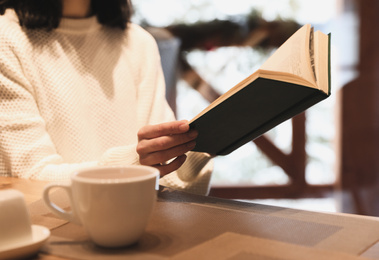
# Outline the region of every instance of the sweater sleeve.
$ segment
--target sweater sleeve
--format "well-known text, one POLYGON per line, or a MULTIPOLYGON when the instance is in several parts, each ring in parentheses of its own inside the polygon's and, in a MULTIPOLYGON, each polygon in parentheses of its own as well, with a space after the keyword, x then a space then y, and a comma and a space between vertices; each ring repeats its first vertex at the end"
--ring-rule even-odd
POLYGON ((68 163, 59 155, 48 133, 44 119, 40 115, 33 88, 24 74, 24 70, 19 60, 13 51, 13 46, 0 45, 0 54, 0 156, 0 175, 5 176, 12 176, 24 178, 47 180, 61 180, 69 178, 70 174, 74 171, 81 168, 96 165, 97 162, 68 163))
MULTIPOLYGON (((158 49, 155 41, 150 35, 146 35, 143 31, 144 40, 142 42, 146 44, 145 51, 138 56, 139 61, 134 61, 135 64, 143 62, 136 67, 135 75, 139 75, 137 84, 138 86, 138 106, 137 110, 138 116, 138 127, 140 128, 145 125, 160 124, 158 123, 173 121, 175 117, 165 98, 165 83, 158 49)), ((213 163, 209 155, 201 153, 188 152, 186 161, 181 168, 165 176, 160 179, 160 185, 193 193, 205 195, 209 193, 211 175, 213 168, 213 163)), ((139 158, 135 150, 136 145, 131 145, 124 147, 118 147, 108 150, 100 160, 100 164, 104 165, 111 164, 139 164, 139 158)), ((139 31, 139 27, 134 25, 131 29, 139 31)))
POLYGON ((45 121, 39 113, 38 106, 34 97, 33 89, 22 72, 23 70, 16 58, 9 52, 2 50, 0 57, 0 65, 1 69, 0 76, 0 175, 43 180, 63 180, 68 179, 73 172, 83 168, 99 165, 119 165, 138 164, 138 158, 135 150, 136 144, 120 147, 115 147, 108 149, 98 161, 68 162, 60 155, 51 139, 46 127, 45 121))
MULTIPOLYGON (((144 125, 161 123, 175 120, 175 117, 165 98, 165 87, 164 78, 161 65, 160 64, 160 58, 157 46, 155 42, 150 44, 153 48, 150 47, 150 52, 149 59, 142 59, 152 61, 144 66, 143 65, 144 71, 140 73, 142 77, 139 90, 139 110, 140 128, 144 125)), ((209 155, 202 153, 189 152, 187 155, 187 159, 180 169, 162 177, 160 180, 161 185, 198 194, 208 194, 209 190, 211 175, 213 168, 213 164, 209 155)))
MULTIPOLYGON (((19 52, 28 50, 15 50, 15 46, 2 44, 0 48, 0 175, 43 180, 66 180, 73 172, 86 167, 101 165, 123 165, 140 164, 134 141, 123 146, 109 148, 99 157, 89 161, 85 160, 69 161, 60 154, 58 145, 53 142, 45 120, 52 120, 41 115, 38 101, 38 95, 33 85, 28 79, 27 67, 18 56, 19 52)), ((149 124, 155 124, 175 120, 174 116, 165 99, 165 87, 158 52, 152 38, 145 41, 138 41, 137 44, 147 44, 141 49, 146 50, 140 55, 132 55, 137 59, 132 61, 135 66, 136 83, 138 87, 137 122, 138 127, 149 124)), ((163 185, 196 193, 207 194, 211 172, 210 158, 205 155, 190 153, 186 163, 177 171, 163 177, 160 182, 163 185)), ((27 63, 32 66, 32 62, 27 63)))

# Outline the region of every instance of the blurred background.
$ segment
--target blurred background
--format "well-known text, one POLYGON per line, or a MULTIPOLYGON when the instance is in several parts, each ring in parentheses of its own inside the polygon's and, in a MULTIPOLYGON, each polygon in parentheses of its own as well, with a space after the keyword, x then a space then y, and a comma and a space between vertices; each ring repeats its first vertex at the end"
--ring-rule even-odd
POLYGON ((211 191, 211 196, 251 201, 259 203, 321 211, 344 212, 379 216, 379 166, 377 162, 379 143, 378 95, 376 90, 379 82, 376 71, 379 63, 377 47, 379 37, 377 32, 379 4, 374 0, 204 0, 133 0, 135 10, 133 21, 147 29, 156 39, 160 50, 167 88, 167 98, 178 119, 190 120, 215 99, 254 71, 289 37, 302 25, 310 23, 314 28, 332 36, 332 93, 331 97, 278 126, 263 136, 247 144, 228 155, 216 158, 211 191))

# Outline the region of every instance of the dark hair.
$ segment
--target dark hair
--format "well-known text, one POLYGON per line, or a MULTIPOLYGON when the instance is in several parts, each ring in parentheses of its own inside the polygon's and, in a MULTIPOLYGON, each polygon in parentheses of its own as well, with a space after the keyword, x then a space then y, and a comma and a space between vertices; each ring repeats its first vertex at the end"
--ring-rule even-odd
MULTIPOLYGON (((14 9, 19 19, 20 25, 28 29, 45 29, 50 30, 58 27, 62 16, 62 0, 0 0, 0 15, 3 15, 6 9, 10 8, 14 9)), ((99 23, 111 27, 126 29, 127 24, 130 20, 132 13, 132 6, 130 0, 91 0, 91 10, 93 14, 97 16, 99 23)))

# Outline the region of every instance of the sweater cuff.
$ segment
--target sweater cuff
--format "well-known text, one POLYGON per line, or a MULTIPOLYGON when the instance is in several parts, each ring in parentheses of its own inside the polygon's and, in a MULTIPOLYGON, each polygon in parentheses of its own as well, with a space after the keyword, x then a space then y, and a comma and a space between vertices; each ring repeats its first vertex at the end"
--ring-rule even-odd
POLYGON ((185 191, 191 193, 203 195, 209 195, 211 176, 213 169, 213 162, 210 156, 206 154, 198 153, 188 153, 188 161, 186 160, 185 164, 177 171, 164 176, 160 179, 159 184, 165 186, 175 189, 185 191))
POLYGON ((188 152, 187 154, 187 158, 184 164, 177 170, 178 176, 182 181, 191 182, 189 181, 194 181, 198 176, 200 172, 204 167, 211 159, 211 155, 204 153, 192 152, 188 152))
POLYGON ((139 159, 138 155, 136 151, 136 146, 134 145, 127 145, 129 146, 115 147, 110 149, 106 151, 97 164, 103 166, 107 166, 132 165, 139 165, 139 159))

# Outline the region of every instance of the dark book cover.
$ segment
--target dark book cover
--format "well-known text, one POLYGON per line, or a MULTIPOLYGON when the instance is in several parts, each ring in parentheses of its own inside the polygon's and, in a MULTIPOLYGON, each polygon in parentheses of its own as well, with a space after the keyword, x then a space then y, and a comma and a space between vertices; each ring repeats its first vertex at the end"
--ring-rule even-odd
POLYGON ((191 128, 198 130, 199 134, 196 140, 196 146, 193 151, 205 152, 216 155, 224 155, 228 154, 244 144, 258 137, 275 126, 305 110, 311 106, 328 97, 328 95, 317 89, 279 81, 262 78, 258 78, 247 86, 190 124, 191 128))

